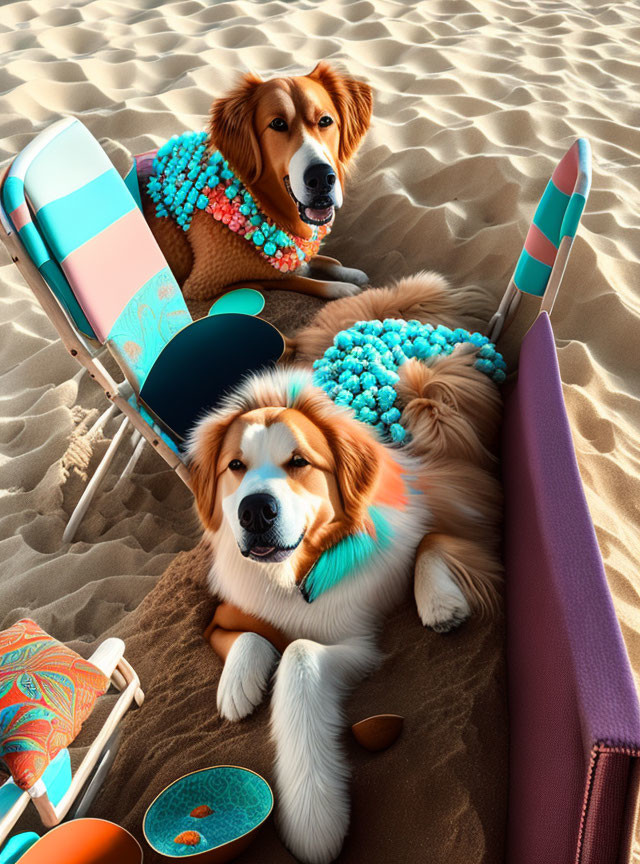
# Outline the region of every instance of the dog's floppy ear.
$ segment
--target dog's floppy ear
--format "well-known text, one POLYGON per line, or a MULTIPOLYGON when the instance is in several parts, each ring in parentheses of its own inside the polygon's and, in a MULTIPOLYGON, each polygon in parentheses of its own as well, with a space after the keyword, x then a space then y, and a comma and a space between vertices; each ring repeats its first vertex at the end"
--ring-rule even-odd
POLYGON ((188 449, 189 457, 188 468, 190 476, 190 485, 194 495, 199 516, 205 528, 214 531, 219 528, 223 512, 216 502, 217 478, 217 465, 223 441, 232 422, 239 415, 235 413, 221 419, 209 418, 198 424, 190 439, 188 449))
POLYGON ((368 84, 342 74, 325 61, 321 61, 307 77, 318 82, 327 90, 338 112, 340 124, 339 160, 345 164, 353 156, 370 124, 372 111, 372 90, 368 84))
POLYGON ((385 453, 383 446, 373 437, 373 432, 338 406, 318 387, 308 386, 302 390, 293 407, 309 417, 324 433, 334 458, 336 476, 344 512, 351 525, 360 527, 367 518, 367 510, 377 486, 385 453))
POLYGON ((262 172, 262 158, 259 144, 254 127, 254 118, 257 90, 262 81, 255 75, 247 73, 228 95, 217 99, 213 102, 210 113, 210 139, 215 148, 219 149, 245 183, 250 184, 258 180, 262 172))
POLYGON ((361 434, 344 434, 344 432, 336 438, 335 443, 337 454, 337 478, 345 513, 360 521, 364 518, 377 481, 380 467, 377 449, 369 437, 361 434))
POLYGON ((359 526, 367 519, 367 510, 377 483, 381 466, 380 453, 380 446, 375 443, 366 429, 361 427, 358 422, 341 414, 325 423, 325 429, 336 464, 336 476, 345 514, 352 523, 359 526))

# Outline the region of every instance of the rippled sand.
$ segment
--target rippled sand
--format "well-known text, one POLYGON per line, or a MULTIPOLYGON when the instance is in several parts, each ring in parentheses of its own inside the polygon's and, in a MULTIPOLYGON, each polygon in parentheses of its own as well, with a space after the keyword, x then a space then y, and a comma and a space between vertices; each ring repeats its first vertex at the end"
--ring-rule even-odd
MULTIPOLYGON (((594 160, 593 187, 553 318, 568 409, 581 470, 622 629, 636 672, 640 671, 639 523, 640 477, 640 132, 638 126, 640 9, 633 3, 513 2, 455 0, 352 2, 169 2, 97 0, 60 9, 45 0, 4 4, 0 16, 0 158, 4 163, 44 127, 67 113, 81 118, 98 138, 108 138, 140 153, 185 128, 201 129, 212 98, 223 93, 241 71, 294 74, 309 70, 321 58, 336 59, 375 88, 375 117, 326 251, 369 272, 375 284, 423 268, 438 269, 456 280, 481 282, 499 298, 515 262, 536 203, 556 162, 578 134, 590 138, 594 160)), ((178 550, 194 547, 198 534, 186 491, 147 450, 135 476, 114 486, 115 475, 105 484, 71 548, 60 546, 66 518, 117 426, 112 423, 91 447, 81 436, 106 405, 98 387, 79 371, 3 251, 0 260, 0 449, 0 625, 29 610, 62 638, 95 638, 141 601, 178 550)), ((507 341, 511 355, 536 306, 526 301, 507 341)))

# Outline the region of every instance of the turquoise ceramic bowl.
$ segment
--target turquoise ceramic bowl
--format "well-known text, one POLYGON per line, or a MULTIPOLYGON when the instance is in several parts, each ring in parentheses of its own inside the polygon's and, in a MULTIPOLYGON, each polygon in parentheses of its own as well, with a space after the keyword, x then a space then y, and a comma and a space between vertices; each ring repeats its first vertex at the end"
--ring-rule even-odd
POLYGON ((274 802, 272 790, 264 778, 251 770, 235 766, 216 766, 187 774, 166 787, 151 804, 144 817, 143 830, 147 841, 154 850, 167 857, 196 859, 200 864, 221 864, 234 858, 249 845, 256 831, 270 815, 274 802), (186 832, 197 832, 200 839, 194 846, 174 841, 186 832), (212 812, 203 819, 190 815, 196 808, 208 807, 212 812))

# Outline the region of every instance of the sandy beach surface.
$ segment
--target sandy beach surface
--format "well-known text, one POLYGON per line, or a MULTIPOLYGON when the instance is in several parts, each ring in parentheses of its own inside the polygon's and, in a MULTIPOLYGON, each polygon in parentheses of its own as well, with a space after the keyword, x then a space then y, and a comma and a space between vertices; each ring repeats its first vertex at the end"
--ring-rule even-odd
MULTIPOLYGON (((375 96, 374 122, 364 144, 326 252, 368 272, 375 286, 423 268, 439 270, 458 283, 482 283, 498 301, 513 269, 536 204, 557 161, 578 135, 588 137, 593 151, 593 186, 553 318, 565 395, 582 477, 622 630, 637 678, 640 674, 640 374, 640 111, 640 8, 633 3, 473 0, 314 2, 219 2, 141 0, 56 3, 46 0, 0 4, 0 162, 3 166, 40 131, 62 116, 78 116, 96 137, 141 153, 186 129, 202 129, 212 98, 225 92, 243 70, 267 76, 305 73, 320 59, 332 59, 373 85, 375 96)), ((66 520, 116 430, 116 420, 92 438, 86 433, 107 405, 102 392, 64 350, 54 330, 2 248, 0 264, 0 627, 28 614, 61 639, 93 641, 138 607, 178 552, 194 549, 200 537, 186 488, 148 448, 131 478, 115 482, 131 451, 126 444, 71 545, 60 542, 66 520)), ((535 315, 536 303, 525 301, 504 343, 512 359, 522 334, 535 315)))

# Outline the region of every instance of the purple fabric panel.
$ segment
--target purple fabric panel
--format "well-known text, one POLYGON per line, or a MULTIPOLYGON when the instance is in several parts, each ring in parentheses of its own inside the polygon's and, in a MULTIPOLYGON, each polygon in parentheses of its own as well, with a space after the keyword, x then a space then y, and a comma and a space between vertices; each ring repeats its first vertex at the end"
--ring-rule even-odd
POLYGON ((640 743, 640 713, 632 675, 604 574, 602 562, 577 467, 562 394, 553 335, 547 313, 541 315, 523 340, 517 385, 505 398, 502 459, 505 496, 505 551, 508 631, 507 638, 511 743, 508 860, 512 864, 575 862, 592 747, 598 743, 635 750, 640 743))

